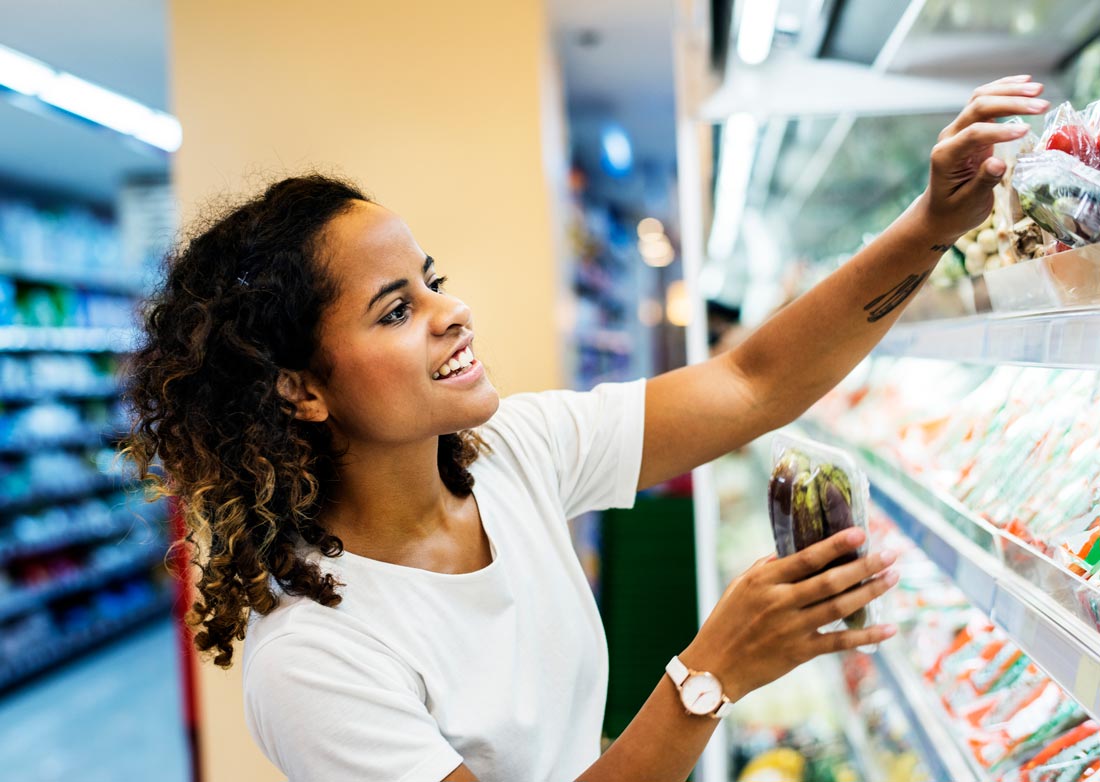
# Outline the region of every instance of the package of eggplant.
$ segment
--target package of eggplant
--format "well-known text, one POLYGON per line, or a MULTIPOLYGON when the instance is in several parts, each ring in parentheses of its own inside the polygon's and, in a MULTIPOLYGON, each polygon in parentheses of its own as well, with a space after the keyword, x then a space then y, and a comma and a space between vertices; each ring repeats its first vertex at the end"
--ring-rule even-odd
MULTIPOLYGON (((818 442, 784 433, 777 433, 772 444, 773 469, 768 490, 769 511, 777 553, 780 557, 789 556, 846 529, 857 527, 867 532, 869 486, 867 476, 848 453, 818 442)), ((880 622, 878 604, 874 602, 822 630, 827 631, 865 628, 880 622)), ((829 562, 822 571, 846 564, 867 555, 869 548, 869 535, 858 551, 829 562)))

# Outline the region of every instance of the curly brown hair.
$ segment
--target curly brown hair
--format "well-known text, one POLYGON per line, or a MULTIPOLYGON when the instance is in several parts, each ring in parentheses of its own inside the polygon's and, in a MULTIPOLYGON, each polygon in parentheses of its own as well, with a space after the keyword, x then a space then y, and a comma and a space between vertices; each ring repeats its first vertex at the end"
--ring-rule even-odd
MULTIPOLYGON (((312 368, 325 375, 316 335, 322 314, 339 292, 318 256, 325 226, 357 201, 371 200, 352 184, 325 175, 311 174, 277 181, 257 197, 196 225, 189 241, 167 257, 164 279, 143 307, 141 341, 129 361, 124 397, 132 413, 132 427, 121 446, 155 496, 178 496, 187 530, 183 541, 197 570, 199 595, 187 616, 197 648, 223 667, 232 665, 233 641, 244 639, 250 611, 268 614, 280 604, 275 585, 286 595, 306 596, 330 608, 340 603, 339 582, 305 557, 313 550, 331 558, 343 552, 343 543, 318 521, 340 462, 327 424, 297 420, 294 407, 276 388, 282 372, 312 368)), ((437 463, 445 486, 460 498, 470 495, 474 481, 467 468, 478 456, 482 441, 471 431, 441 435, 437 463)))

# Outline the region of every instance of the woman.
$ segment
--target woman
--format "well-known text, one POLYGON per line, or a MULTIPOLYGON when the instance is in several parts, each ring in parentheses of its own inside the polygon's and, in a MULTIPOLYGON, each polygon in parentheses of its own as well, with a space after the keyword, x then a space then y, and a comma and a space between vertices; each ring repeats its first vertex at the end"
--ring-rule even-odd
POLYGON ((146 315, 146 342, 135 358, 129 397, 137 417, 127 447, 142 475, 181 499, 201 576, 192 616, 197 648, 230 666, 235 640, 244 638, 244 684, 247 722, 263 752, 295 782, 679 780, 686 778, 729 703, 817 655, 882 641, 894 633, 890 626, 821 634, 815 629, 853 612, 896 583, 890 553, 879 553, 814 576, 825 564, 859 547, 862 532, 844 532, 787 559, 761 561, 731 584, 689 647, 679 652, 626 732, 600 757, 599 738, 607 680, 606 646, 596 608, 570 546, 565 519, 589 509, 632 505, 635 492, 689 470, 792 420, 843 377, 878 341, 948 246, 988 214, 1004 164, 992 157, 992 144, 1020 137, 1022 127, 993 123, 994 118, 1045 111, 1040 85, 1018 76, 981 87, 934 148, 927 191, 874 243, 728 353, 647 381, 603 385, 590 393, 550 392, 499 399, 476 356, 471 312, 443 288, 444 280, 401 219, 346 184, 315 176, 285 180, 201 230, 174 259, 146 315))

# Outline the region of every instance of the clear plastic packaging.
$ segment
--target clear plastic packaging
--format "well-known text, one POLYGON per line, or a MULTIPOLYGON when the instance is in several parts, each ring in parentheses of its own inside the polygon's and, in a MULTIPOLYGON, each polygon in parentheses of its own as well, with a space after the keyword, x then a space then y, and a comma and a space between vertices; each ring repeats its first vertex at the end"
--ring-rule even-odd
POLYGON ((1100 171, 1061 151, 1047 150, 1023 156, 1017 161, 1013 178, 1013 185, 1017 191, 1023 211, 1044 229, 1072 248, 1100 242, 1100 171))
POLYGON ((1100 151, 1097 147, 1096 131, 1092 127, 1090 115, 1091 106, 1083 113, 1076 111, 1070 103, 1066 102, 1047 115, 1044 132, 1040 140, 1040 150, 1061 151, 1094 168, 1100 166, 1100 151))
MULTIPOLYGON (((814 441, 786 434, 777 434, 772 443, 773 470, 768 491, 768 505, 777 552, 780 557, 788 556, 845 529, 855 527, 868 531, 869 484, 865 474, 846 452, 814 441)), ((874 603, 821 630, 830 631, 869 627, 880 622, 878 606, 874 603)), ((866 541, 857 552, 829 563, 825 569, 845 564, 868 554, 869 545, 866 541)), ((874 648, 860 648, 871 652, 874 648)))

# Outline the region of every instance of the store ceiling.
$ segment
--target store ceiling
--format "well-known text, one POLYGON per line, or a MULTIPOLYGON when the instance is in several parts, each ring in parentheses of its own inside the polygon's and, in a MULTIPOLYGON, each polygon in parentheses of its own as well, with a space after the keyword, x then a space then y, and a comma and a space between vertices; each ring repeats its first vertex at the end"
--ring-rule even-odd
MULTIPOLYGON (((632 142, 636 168, 665 177, 674 169, 676 151, 673 40, 676 0, 547 0, 555 47, 562 65, 574 152, 593 171, 598 171, 600 130, 611 120, 622 126, 632 142)), ((640 177, 614 183, 613 189, 625 201, 646 201, 640 177)))
MULTIPOLYGON (((0 0, 0 43, 158 109, 167 109, 165 2, 145 0, 0 0)), ((128 143, 112 132, 50 112, 31 112, 0 100, 0 181, 23 184, 112 206, 121 181, 131 176, 165 176, 168 168, 168 157, 139 143, 128 143)))

